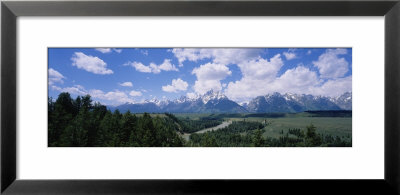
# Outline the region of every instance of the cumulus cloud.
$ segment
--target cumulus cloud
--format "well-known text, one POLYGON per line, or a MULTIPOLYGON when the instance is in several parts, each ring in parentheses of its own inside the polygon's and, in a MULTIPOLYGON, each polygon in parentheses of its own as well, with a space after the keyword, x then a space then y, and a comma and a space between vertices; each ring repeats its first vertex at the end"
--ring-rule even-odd
POLYGON ((270 91, 270 83, 274 81, 277 75, 283 64, 280 54, 277 54, 269 60, 261 58, 256 60, 252 60, 247 62, 242 63, 238 65, 241 71, 243 76, 240 80, 233 82, 229 82, 229 83, 224 93, 230 98, 234 100, 241 100, 246 99, 265 94, 270 91))
POLYGON ((320 83, 319 79, 316 73, 307 68, 303 66, 298 66, 298 67, 291 69, 288 70, 278 78, 272 83, 272 89, 277 92, 285 93, 289 92, 290 93, 304 94, 303 93, 307 94, 312 93, 313 88, 320 83))
POLYGON ((175 56, 178 60, 181 66, 182 62, 183 62, 187 60, 197 62, 195 61, 199 60, 206 58, 210 58, 211 57, 209 52, 207 52, 208 50, 203 49, 185 48, 175 48, 170 51, 175 55, 175 56))
POLYGON ((127 87, 132 87, 133 86, 132 82, 125 82, 123 83, 119 83, 120 86, 127 87))
POLYGON ((136 71, 147 73, 152 73, 157 74, 161 72, 162 71, 178 71, 178 70, 175 65, 172 64, 170 59, 165 59, 162 64, 158 65, 154 63, 149 63, 151 64, 147 66, 140 62, 129 62, 124 64, 124 66, 130 66, 134 67, 136 71))
POLYGON ((132 96, 142 96, 142 93, 139 91, 131 90, 133 91, 130 91, 129 95, 132 96))
POLYGON ((208 63, 206 64, 204 64, 198 67, 193 69, 192 74, 195 74, 198 79, 207 80, 220 80, 225 78, 230 75, 231 75, 231 71, 228 68, 228 67, 222 64, 218 64, 208 63))
POLYGON ((209 63, 202 65, 199 67, 193 69, 192 74, 196 75, 197 79, 193 88, 196 93, 201 94, 202 94, 210 90, 219 91, 222 89, 221 83, 220 81, 224 79, 228 76, 232 74, 232 73, 226 65, 220 64, 209 63))
POLYGON ((348 53, 346 49, 327 49, 326 52, 319 56, 318 60, 317 61, 313 61, 314 66, 318 68, 321 75, 321 78, 337 78, 342 77, 348 72, 349 68, 349 64, 345 59, 344 57, 340 58, 339 55, 343 55, 348 53))
POLYGON ((261 51, 261 49, 248 49, 250 48, 242 49, 238 49, 234 48, 230 49, 211 49, 189 48, 176 48, 171 50, 171 51, 175 56, 178 60, 180 64, 178 65, 183 66, 183 61, 191 61, 196 62, 196 61, 208 58, 213 60, 213 63, 218 63, 227 65, 232 64, 237 64, 249 60, 253 59, 258 58, 261 51))
POLYGON ((151 68, 150 67, 143 64, 139 62, 130 62, 123 65, 125 65, 125 66, 129 65, 135 68, 136 70, 136 71, 148 73, 152 72, 151 68))
POLYGON ((318 86, 313 89, 312 88, 311 94, 320 95, 325 96, 336 97, 346 92, 351 92, 352 90, 352 76, 347 76, 349 77, 340 78, 329 80, 324 83, 320 86, 318 86))
POLYGON ((48 78, 49 85, 52 85, 56 83, 61 83, 61 84, 65 82, 62 80, 66 78, 59 72, 51 68, 49 69, 48 70, 48 74, 49 80, 48 78))
POLYGON ((161 72, 162 71, 178 71, 178 69, 174 66, 176 65, 171 64, 171 60, 169 59, 165 59, 163 63, 159 65, 157 65, 153 63, 150 64, 150 66, 152 70, 152 72, 157 74, 161 72))
MULTIPOLYGON (((227 66, 231 64, 235 64, 239 65, 252 60, 256 60, 260 58, 261 49, 248 49, 250 48, 242 49, 235 48, 229 49, 217 49, 209 48, 205 49, 195 48, 176 48, 171 50, 171 51, 179 61, 181 67, 184 61, 191 61, 196 62, 200 60, 207 59, 211 59, 212 62, 205 64, 193 69, 192 74, 195 74, 197 78, 193 87, 194 91, 198 94, 202 94, 210 90, 221 91, 222 87, 221 80, 232 74, 232 73, 227 66)), ((260 70, 256 71, 260 73, 260 70)), ((264 70, 261 70, 262 73, 264 70)))
POLYGON ((283 52, 283 54, 287 60, 291 60, 296 58, 296 56, 297 58, 296 53, 292 52, 283 52))
POLYGON ((162 90, 166 92, 176 92, 174 93, 181 91, 186 91, 188 86, 188 84, 187 82, 182 80, 183 79, 177 78, 179 79, 173 79, 171 85, 162 86, 162 90))
POLYGON ((238 65, 243 75, 243 77, 250 77, 257 80, 262 79, 267 79, 274 78, 283 65, 283 62, 280 54, 277 54, 268 61, 268 59, 265 59, 261 58, 256 60, 252 60, 247 62, 242 63, 238 65))
POLYGON ((72 57, 71 59, 73 63, 72 64, 72 65, 78 67, 76 68, 82 69, 95 74, 99 74, 103 75, 108 74, 113 74, 113 72, 111 69, 107 69, 107 65, 103 60, 99 58, 94 56, 86 55, 84 53, 80 52, 75 52, 72 57))

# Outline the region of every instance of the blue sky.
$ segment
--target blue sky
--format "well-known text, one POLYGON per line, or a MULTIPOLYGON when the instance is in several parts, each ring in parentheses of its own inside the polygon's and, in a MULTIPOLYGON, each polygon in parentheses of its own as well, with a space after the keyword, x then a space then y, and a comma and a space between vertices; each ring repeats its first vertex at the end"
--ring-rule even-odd
POLYGON ((352 90, 352 48, 347 48, 48 48, 49 96, 55 98, 62 92, 68 92, 74 97, 81 95, 90 94, 94 100, 107 105, 117 105, 129 102, 133 103, 155 98, 159 100, 178 98, 183 95, 190 97, 195 97, 210 90, 221 91, 229 98, 239 103, 248 101, 255 97, 275 92, 319 95, 335 97, 352 90))

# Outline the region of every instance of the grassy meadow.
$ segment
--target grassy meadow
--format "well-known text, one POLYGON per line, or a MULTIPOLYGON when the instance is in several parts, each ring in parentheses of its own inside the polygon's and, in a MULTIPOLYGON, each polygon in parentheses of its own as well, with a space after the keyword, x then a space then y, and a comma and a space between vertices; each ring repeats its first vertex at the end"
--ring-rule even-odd
POLYGON ((352 135, 352 119, 351 115, 337 116, 338 115, 330 116, 322 116, 317 114, 305 112, 299 113, 269 113, 261 114, 212 114, 200 113, 202 114, 195 113, 191 113, 173 114, 179 118, 185 118, 193 120, 198 120, 205 117, 213 117, 227 121, 237 121, 258 122, 268 124, 262 129, 264 130, 263 137, 268 138, 278 138, 288 133, 289 129, 299 129, 306 132, 307 126, 313 124, 316 128, 318 133, 324 135, 331 135, 335 137, 338 136, 343 139, 347 141, 351 141, 352 135), (261 117, 256 115, 266 115, 261 117))

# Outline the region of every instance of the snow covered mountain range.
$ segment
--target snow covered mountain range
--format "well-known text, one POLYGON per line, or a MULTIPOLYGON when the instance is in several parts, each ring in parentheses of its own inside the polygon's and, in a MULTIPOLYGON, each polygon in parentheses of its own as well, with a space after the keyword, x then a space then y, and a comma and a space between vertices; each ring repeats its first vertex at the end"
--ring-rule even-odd
POLYGON ((206 92, 205 94, 190 98, 186 96, 181 96, 180 98, 173 100, 166 100, 160 101, 156 99, 148 100, 141 103, 128 103, 113 107, 109 107, 109 109, 114 110, 118 109, 119 111, 124 112, 129 111, 133 113, 154 112, 187 113, 257 113, 280 112, 300 112, 308 110, 352 110, 352 92, 347 92, 338 97, 331 97, 317 96, 301 94, 292 94, 288 93, 284 94, 277 93, 269 94, 265 96, 259 96, 246 103, 240 105, 226 97, 225 95, 220 92, 210 91, 206 92))

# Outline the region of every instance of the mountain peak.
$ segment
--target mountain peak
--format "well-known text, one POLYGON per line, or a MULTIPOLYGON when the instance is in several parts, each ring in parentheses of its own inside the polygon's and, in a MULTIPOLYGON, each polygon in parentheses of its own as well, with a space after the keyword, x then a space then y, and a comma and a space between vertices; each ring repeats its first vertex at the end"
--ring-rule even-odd
POLYGON ((333 98, 331 98, 331 101, 335 103, 341 107, 343 109, 347 110, 351 110, 352 108, 352 92, 346 92, 341 95, 337 97, 333 98))
POLYGON ((182 103, 190 100, 191 99, 186 96, 182 95, 180 98, 176 99, 175 100, 174 102, 178 103, 182 103))
POLYGON ((160 105, 162 101, 158 100, 157 98, 153 97, 153 98, 149 100, 150 99, 145 100, 144 103, 153 103, 157 105, 160 105))
POLYGON ((210 90, 203 95, 201 97, 202 100, 205 105, 208 101, 218 99, 216 100, 224 99, 228 99, 224 94, 219 91, 215 91, 211 89, 212 90, 210 90))
POLYGON ((264 96, 265 98, 276 97, 283 97, 281 96, 283 95, 278 92, 272 92, 274 93, 270 93, 264 96))
POLYGON ((203 94, 206 95, 210 95, 214 94, 214 90, 212 89, 203 94))

